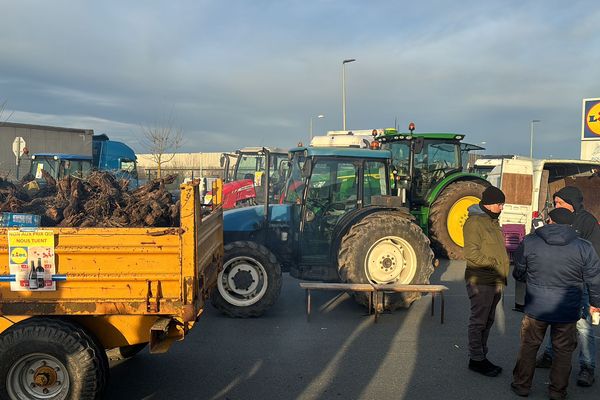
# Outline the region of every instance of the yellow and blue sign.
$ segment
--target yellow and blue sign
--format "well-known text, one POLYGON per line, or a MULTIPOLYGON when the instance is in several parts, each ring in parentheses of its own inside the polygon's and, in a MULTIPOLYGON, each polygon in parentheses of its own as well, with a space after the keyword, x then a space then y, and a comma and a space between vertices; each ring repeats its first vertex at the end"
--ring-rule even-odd
POLYGON ((582 139, 600 139, 600 99, 584 99, 583 106, 583 132, 582 139))

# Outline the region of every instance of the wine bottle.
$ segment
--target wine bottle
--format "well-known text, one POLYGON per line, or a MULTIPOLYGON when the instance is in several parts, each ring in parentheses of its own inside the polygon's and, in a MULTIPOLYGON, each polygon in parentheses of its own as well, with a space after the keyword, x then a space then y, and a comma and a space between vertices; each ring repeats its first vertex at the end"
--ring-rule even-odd
POLYGON ((38 288, 37 274, 35 264, 33 260, 31 262, 31 269, 30 269, 28 278, 29 284, 29 288, 30 290, 34 290, 38 288))
POLYGON ((44 267, 43 267, 41 262, 41 258, 38 258, 37 269, 36 267, 37 278, 38 288, 44 288, 45 286, 45 281, 44 277, 45 273, 44 267))

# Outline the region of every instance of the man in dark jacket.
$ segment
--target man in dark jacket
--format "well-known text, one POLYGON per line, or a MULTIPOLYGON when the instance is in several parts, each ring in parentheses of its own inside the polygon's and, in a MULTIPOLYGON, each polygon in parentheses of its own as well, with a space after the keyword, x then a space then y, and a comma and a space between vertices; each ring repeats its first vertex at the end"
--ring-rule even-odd
POLYGON ((546 330, 550 325, 553 356, 550 374, 549 394, 551 399, 565 399, 571 368, 571 356, 577 345, 576 324, 581 315, 581 300, 585 286, 589 287, 589 298, 595 307, 600 306, 600 260, 589 241, 580 239, 571 225, 575 215, 565 208, 556 208, 549 213, 550 224, 537 229, 525 237, 516 253, 513 275, 516 280, 527 283, 525 302, 525 314, 521 327, 521 343, 516 365, 513 371, 512 391, 521 396, 528 396, 535 369, 537 351, 543 341, 546 330))
MULTIPOLYGON (((574 213, 574 220, 572 226, 575 230, 580 238, 590 241, 596 252, 600 257, 600 227, 596 218, 583 207, 583 196, 581 192, 577 187, 571 186, 566 186, 554 194, 553 199, 556 208, 564 208, 574 213)), ((584 290, 582 301, 582 312, 580 320, 577 321, 577 329, 580 345, 579 359, 580 369, 577 380, 578 386, 591 386, 594 381, 596 349, 594 332, 591 323, 591 317, 589 311, 589 297, 587 291, 584 290)), ((552 362, 552 346, 548 343, 544 353, 538 360, 536 366, 543 368, 549 368, 552 362)))
POLYGON ((495 311, 505 285, 509 267, 509 258, 505 248, 504 239, 498 220, 505 201, 504 193, 498 188, 490 186, 482 193, 482 199, 480 203, 469 207, 469 216, 463 227, 464 239, 464 253, 466 261, 465 279, 467 291, 471 305, 471 311, 468 328, 469 369, 487 376, 494 377, 500 373, 502 368, 490 362, 487 358, 488 349, 487 344, 488 337, 495 318, 495 311))

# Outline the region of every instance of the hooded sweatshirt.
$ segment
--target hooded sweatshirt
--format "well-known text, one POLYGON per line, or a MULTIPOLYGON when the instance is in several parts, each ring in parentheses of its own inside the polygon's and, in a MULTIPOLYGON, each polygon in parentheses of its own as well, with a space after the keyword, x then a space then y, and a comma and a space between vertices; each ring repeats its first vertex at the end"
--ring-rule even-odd
POLYGON ((484 212, 479 204, 475 204, 468 208, 468 218, 463 227, 464 241, 464 253, 466 261, 465 279, 468 283, 482 285, 506 285, 509 266, 509 258, 506 250, 504 237, 497 218, 493 218, 488 213, 484 212))
POLYGON ((581 301, 584 285, 588 285, 590 297, 590 303, 595 306, 600 305, 600 261, 590 242, 579 238, 572 226, 559 224, 549 224, 537 229, 532 233, 526 236, 520 246, 515 253, 513 276, 517 281, 527 282, 524 313, 535 319, 552 323, 570 323, 575 322, 581 317, 581 301))
POLYGON ((581 192, 578 188, 571 186, 566 186, 554 194, 553 198, 558 197, 562 199, 566 202, 572 205, 574 209, 575 219, 572 226, 580 237, 591 242, 598 255, 600 255, 600 226, 596 218, 584 208, 583 201, 583 196, 581 192))

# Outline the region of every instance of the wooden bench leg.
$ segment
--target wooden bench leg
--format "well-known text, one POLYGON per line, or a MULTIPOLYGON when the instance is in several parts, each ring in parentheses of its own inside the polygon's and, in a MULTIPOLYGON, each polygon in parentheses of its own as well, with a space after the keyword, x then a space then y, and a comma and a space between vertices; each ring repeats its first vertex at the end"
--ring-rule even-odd
POLYGON ((440 292, 441 298, 441 324, 444 324, 444 320, 445 306, 444 293, 442 292, 440 292))
POLYGON ((379 309, 378 304, 379 306, 379 295, 377 291, 375 291, 373 292, 374 296, 374 323, 377 323, 378 319, 379 309))
POLYGON ((311 296, 310 289, 306 289, 306 293, 307 311, 307 322, 310 322, 311 304, 311 296))
POLYGON ((373 292, 369 292, 368 301, 368 315, 371 315, 373 312, 373 292))
POLYGON ((433 318, 434 314, 435 302, 435 297, 436 293, 432 292, 431 295, 431 315, 433 318))

